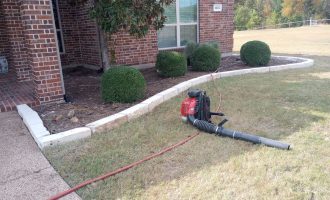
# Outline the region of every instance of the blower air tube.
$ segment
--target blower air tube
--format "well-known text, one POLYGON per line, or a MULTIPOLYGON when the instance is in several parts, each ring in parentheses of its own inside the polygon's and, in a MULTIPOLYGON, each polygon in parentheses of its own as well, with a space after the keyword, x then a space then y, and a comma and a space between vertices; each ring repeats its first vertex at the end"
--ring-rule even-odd
POLYGON ((274 140, 262 137, 241 132, 235 131, 221 127, 215 125, 211 123, 201 120, 196 119, 193 115, 189 115, 188 117, 188 121, 194 126, 200 130, 210 133, 213 133, 219 136, 224 136, 245 141, 250 142, 257 144, 263 144, 270 147, 274 147, 276 148, 288 150, 290 149, 290 145, 285 143, 284 143, 274 140))

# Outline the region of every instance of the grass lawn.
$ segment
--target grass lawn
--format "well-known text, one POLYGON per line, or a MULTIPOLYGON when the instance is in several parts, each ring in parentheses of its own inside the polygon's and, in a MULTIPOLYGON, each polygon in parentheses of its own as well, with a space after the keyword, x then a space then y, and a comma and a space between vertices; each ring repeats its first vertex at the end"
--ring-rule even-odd
MULTIPOLYGON (((222 92, 222 111, 226 113, 230 120, 226 127, 292 143, 293 149, 289 151, 275 149, 203 133, 188 143, 164 155, 118 175, 79 190, 78 194, 84 199, 329 199, 330 195, 330 68, 330 57, 322 56, 311 56, 316 62, 315 67, 309 69, 291 70, 266 74, 258 74, 224 78, 216 81, 217 88, 222 92)), ((90 139, 56 147, 46 149, 45 154, 55 168, 68 183, 72 186, 85 180, 115 169, 140 159, 149 154, 179 141, 196 132, 194 128, 181 122, 179 114, 180 103, 187 95, 183 93, 158 107, 151 113, 107 133, 97 135, 90 139)), ((217 107, 218 101, 216 90, 211 82, 200 86, 207 91, 211 98, 213 110, 217 107)))
POLYGON ((273 53, 298 54, 318 55, 329 56, 330 52, 330 25, 318 25, 320 26, 290 28, 284 29, 253 30, 251 31, 236 31, 234 35, 234 51, 239 51, 242 44, 250 40, 260 40, 264 41, 269 44, 271 49, 273 53))

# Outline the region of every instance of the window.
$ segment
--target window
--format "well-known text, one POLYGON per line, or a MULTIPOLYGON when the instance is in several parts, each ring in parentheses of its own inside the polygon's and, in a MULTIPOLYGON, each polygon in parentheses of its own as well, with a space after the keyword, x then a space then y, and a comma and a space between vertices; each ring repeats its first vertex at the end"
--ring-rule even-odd
POLYGON ((167 16, 167 19, 163 28, 158 31, 158 47, 161 49, 180 47, 184 46, 188 41, 193 41, 197 43, 198 41, 198 27, 197 0, 177 0, 176 2, 170 5, 165 7, 165 16, 167 16))
POLYGON ((60 53, 64 53, 64 45, 63 36, 62 32, 60 19, 58 5, 58 0, 52 0, 52 5, 53 9, 54 19, 56 29, 56 33, 58 45, 59 51, 60 53))

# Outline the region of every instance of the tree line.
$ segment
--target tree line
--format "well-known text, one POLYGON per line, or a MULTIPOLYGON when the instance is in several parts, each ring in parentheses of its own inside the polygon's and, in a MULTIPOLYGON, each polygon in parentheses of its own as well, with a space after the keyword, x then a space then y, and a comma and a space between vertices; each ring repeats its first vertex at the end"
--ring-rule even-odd
MULTIPOLYGON (((309 20, 310 18, 317 19, 330 19, 330 0, 235 0, 235 15, 234 20, 236 29, 239 30, 254 29, 252 28, 267 26, 272 26, 277 24, 300 21, 302 23, 303 20, 309 20)), ((302 25, 298 23, 297 25, 302 25)))

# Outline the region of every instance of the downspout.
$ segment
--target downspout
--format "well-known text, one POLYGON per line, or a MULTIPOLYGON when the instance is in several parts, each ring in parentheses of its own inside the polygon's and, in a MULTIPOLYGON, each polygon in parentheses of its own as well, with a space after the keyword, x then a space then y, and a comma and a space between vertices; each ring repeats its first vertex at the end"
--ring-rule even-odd
MULTIPOLYGON (((101 29, 96 20, 95 20, 98 36, 99 43, 100 55, 101 62, 101 66, 103 70, 104 71, 108 69, 110 65, 109 56, 108 44, 108 40, 107 40, 105 32, 101 29)), ((94 0, 93 2, 94 6, 97 2, 97 0, 94 0)))
POLYGON ((102 68, 104 71, 108 69, 110 65, 109 54, 108 46, 108 42, 106 36, 106 35, 98 25, 96 25, 98 32, 99 40, 99 44, 100 52, 101 62, 102 68))
POLYGON ((99 47, 100 55, 100 60, 101 68, 104 69, 103 56, 102 46, 101 41, 100 30, 97 24, 96 23, 98 38, 99 47))
POLYGON ((48 1, 50 1, 50 5, 52 16, 53 26, 55 38, 56 47, 57 51, 58 63, 60 71, 61 83, 63 94, 63 98, 66 103, 67 101, 67 99, 65 89, 63 74, 62 66, 61 61, 59 49, 58 42, 57 34, 56 33, 55 20, 53 11, 53 6, 51 0, 48 1))

